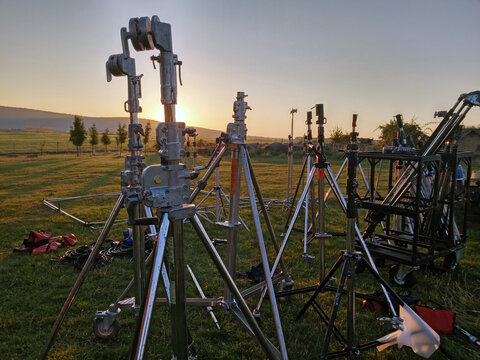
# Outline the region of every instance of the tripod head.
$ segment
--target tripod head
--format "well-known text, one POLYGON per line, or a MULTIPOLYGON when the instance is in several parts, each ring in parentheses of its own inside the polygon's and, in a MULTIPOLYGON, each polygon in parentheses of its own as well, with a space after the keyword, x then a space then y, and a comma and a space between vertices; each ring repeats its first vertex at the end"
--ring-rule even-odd
POLYGON ((320 164, 324 164, 326 160, 325 153, 325 143, 324 124, 326 124, 326 118, 324 115, 324 104, 316 104, 315 109, 317 118, 316 122, 317 126, 317 139, 318 143, 317 150, 317 159, 320 164))
POLYGON ((236 99, 233 104, 233 110, 234 114, 231 116, 234 118, 234 122, 227 125, 227 130, 225 136, 227 141, 233 144, 244 144, 246 139, 246 133, 247 131, 245 122, 246 116, 246 111, 252 109, 247 105, 249 104, 243 100, 248 96, 243 92, 237 92, 236 99))
POLYGON ((350 142, 347 146, 347 149, 350 151, 357 151, 358 149, 357 138, 359 134, 356 130, 358 114, 353 114, 352 119, 352 131, 350 134, 350 142))
POLYGON ((327 124, 326 123, 326 118, 324 115, 324 105, 322 104, 316 104, 315 106, 317 119, 316 124, 321 125, 327 124))
POLYGON ((312 121, 312 111, 307 111, 307 117, 305 123, 307 126, 307 142, 310 143, 312 142, 312 133, 311 129, 312 121))
POLYGON ((240 121, 244 122, 246 118, 246 110, 251 110, 251 108, 247 105, 249 104, 243 100, 249 95, 247 95, 243 92, 237 92, 237 95, 236 100, 233 104, 233 109, 234 115, 231 116, 236 120, 234 121, 240 121))
POLYGON ((297 109, 293 108, 290 110, 291 118, 291 132, 289 136, 291 136, 291 137, 293 141, 293 126, 294 114, 297 113, 297 109))

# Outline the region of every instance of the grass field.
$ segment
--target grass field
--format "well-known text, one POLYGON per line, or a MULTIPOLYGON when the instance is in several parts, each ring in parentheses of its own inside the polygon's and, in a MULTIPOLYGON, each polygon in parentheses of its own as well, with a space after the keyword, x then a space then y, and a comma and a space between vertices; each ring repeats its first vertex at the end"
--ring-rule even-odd
MULTIPOLYGON (((57 198, 119 191, 119 175, 124 165, 124 159, 112 154, 84 155, 77 159, 73 154, 41 155, 37 158, 17 157, 0 157, 0 170, 4 184, 0 190, 0 305, 0 353, 2 359, 34 359, 38 357, 53 323, 78 274, 78 270, 57 261, 66 249, 62 248, 49 254, 33 256, 12 252, 32 230, 43 230, 58 234, 76 233, 80 246, 96 240, 100 230, 92 230, 46 208, 41 202, 43 198, 57 198)), ((108 266, 91 271, 74 302, 60 330, 50 354, 50 359, 128 359, 136 319, 128 312, 122 312, 119 317, 121 329, 117 339, 99 340, 92 333, 92 320, 97 310, 104 310, 117 298, 132 276, 132 265, 128 258, 116 258, 108 266)), ((407 292, 425 302, 432 300, 457 312, 458 323, 474 334, 480 336, 480 226, 478 217, 471 219, 467 247, 459 268, 453 272, 438 272, 424 268, 415 273, 417 284, 407 292)), ((209 315, 201 308, 188 308, 187 319, 200 359, 265 359, 262 350, 230 313, 219 309, 215 311, 222 330, 216 329, 209 315)), ((279 305, 287 348, 291 359, 317 359, 322 345, 325 327, 311 308, 298 323, 294 318, 310 295, 293 296, 289 301, 279 305)), ((185 224, 186 237, 185 244, 186 262, 191 266, 209 298, 223 295, 223 282, 189 224, 185 224)), ((264 197, 281 199, 285 197, 287 165, 283 157, 255 156, 253 163, 264 197)), ((318 275, 317 257, 311 265, 302 258, 302 234, 294 233, 287 246, 284 260, 295 281, 295 287, 315 285, 318 275)), ((171 359, 170 323, 168 309, 160 306, 154 313, 148 350, 151 359, 171 359)), ((240 232, 237 268, 245 271, 261 262, 249 210, 242 209, 240 214, 252 230, 240 232)), ((68 202, 63 207, 81 218, 92 220, 105 220, 114 204, 114 199, 102 198, 68 202)), ((358 300, 357 305, 357 330, 359 342, 371 341, 385 334, 376 318, 387 314, 372 313, 362 308, 358 300)), ((479 349, 459 333, 441 335, 442 343, 455 359, 480 359, 479 349)), ((364 353, 363 359, 410 359, 415 357, 410 348, 391 347, 379 353, 373 349, 364 353)), ((327 214, 327 231, 345 231, 345 217, 334 200, 329 199, 327 214)), ((277 344, 268 300, 262 308, 260 325, 272 342, 277 344)), ((327 241, 327 265, 331 266, 345 245, 344 237, 334 237, 327 241)), ((274 206, 270 212, 277 236, 282 233, 287 213, 274 206)), ((357 291, 372 293, 379 287, 364 273, 356 277, 357 291)), ((228 194, 229 162, 226 158, 221 167, 221 182, 228 194)), ((329 313, 334 294, 322 293, 317 300, 329 313)), ((204 223, 211 237, 226 238, 224 229, 204 223)), ((110 239, 120 240, 125 226, 115 226, 109 235, 110 239)), ((345 328, 345 301, 341 302, 337 326, 345 328)), ((187 296, 198 297, 194 284, 187 275, 187 296)), ((148 155, 146 161, 149 165, 158 162, 157 155, 148 155)), ((250 286, 247 280, 236 281, 241 290, 250 286)), ((253 296, 247 301, 253 309, 259 296, 253 296)), ((274 253, 265 230, 270 260, 274 253)), ((441 352, 436 352, 430 359, 445 359, 441 352)), ((340 159, 331 162, 335 173, 340 164, 340 159)), ((388 279, 388 267, 381 267, 381 274, 388 279)), ((316 254, 316 244, 311 243, 309 253, 316 254)), ((222 256, 226 249, 220 245, 216 247, 222 256)), ((338 343, 332 338, 331 349, 338 348, 338 343)), ((215 185, 212 179, 206 189, 215 185)), ((295 164, 296 171, 300 171, 300 164, 295 164)), ((340 184, 343 191, 345 184, 343 179, 340 184)), ((127 217, 123 209, 120 218, 127 217)), ((403 295, 408 291, 397 288, 403 295)))

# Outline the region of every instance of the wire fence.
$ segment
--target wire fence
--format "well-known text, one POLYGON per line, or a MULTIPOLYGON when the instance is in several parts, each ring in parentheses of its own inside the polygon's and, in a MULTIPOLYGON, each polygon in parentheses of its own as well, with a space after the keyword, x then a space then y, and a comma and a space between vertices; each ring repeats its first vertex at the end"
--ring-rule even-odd
MULTIPOLYGON (((21 155, 36 154, 40 155, 47 154, 76 153, 78 148, 69 142, 59 141, 57 142, 45 142, 40 144, 32 143, 18 143, 16 142, 0 143, 0 155, 21 155)), ((110 145, 106 147, 102 145, 97 145, 94 150, 95 153, 104 153, 119 152, 120 150, 119 146, 114 145, 110 145)), ((92 153, 92 145, 84 145, 79 148, 80 153, 92 153)), ((123 144, 122 151, 126 151, 126 144, 123 144)))
MULTIPOLYGON (((77 148, 69 139, 69 133, 42 133, 7 131, 0 131, 0 155, 31 155, 35 154, 39 155, 48 154, 77 153, 77 148)), ((120 152, 120 145, 116 144, 114 135, 110 137, 111 143, 106 146, 101 143, 97 144, 94 148, 95 154, 120 152)), ((92 153, 92 148, 87 139, 79 149, 80 152, 86 154, 92 153)), ((153 143, 147 143, 147 150, 152 152, 155 151, 153 143)), ((128 143, 121 144, 123 154, 127 149, 128 143)), ((145 143, 144 150, 145 152, 145 143)))

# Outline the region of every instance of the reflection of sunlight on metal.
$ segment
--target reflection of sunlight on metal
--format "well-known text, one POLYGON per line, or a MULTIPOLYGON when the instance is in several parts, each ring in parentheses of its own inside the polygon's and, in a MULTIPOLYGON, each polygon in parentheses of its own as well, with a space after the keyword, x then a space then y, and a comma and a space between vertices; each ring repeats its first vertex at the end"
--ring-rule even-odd
MULTIPOLYGON (((177 105, 176 108, 176 120, 179 122, 186 122, 188 117, 186 112, 185 112, 181 106, 177 105)), ((165 120, 164 111, 163 107, 156 112, 156 116, 155 120, 159 121, 160 122, 164 122, 165 120)))
MULTIPOLYGON (((82 219, 68 212, 61 208, 60 203, 64 201, 77 200, 89 198, 102 197, 115 196, 119 197, 119 193, 107 193, 101 194, 78 196, 62 198, 48 199, 43 199, 42 203, 51 209, 59 213, 69 217, 78 222, 93 229, 101 229, 105 225, 105 221, 98 221, 94 222, 82 219), (54 203, 58 203, 58 206, 54 204, 54 203)), ((115 219, 113 225, 126 224, 129 219, 115 219)))

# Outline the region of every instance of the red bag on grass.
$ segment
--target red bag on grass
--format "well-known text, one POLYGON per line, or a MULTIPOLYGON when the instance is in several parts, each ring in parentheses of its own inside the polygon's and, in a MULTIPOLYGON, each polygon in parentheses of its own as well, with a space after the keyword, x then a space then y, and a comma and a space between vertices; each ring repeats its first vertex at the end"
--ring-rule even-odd
POLYGON ((67 246, 74 246, 77 242, 78 241, 75 235, 71 233, 71 234, 64 236, 62 236, 63 240, 63 244, 67 246))
POLYGON ((455 313, 451 311, 447 310, 439 309, 435 309, 425 306, 414 305, 414 310, 433 330, 447 334, 452 334, 454 327, 455 313))

